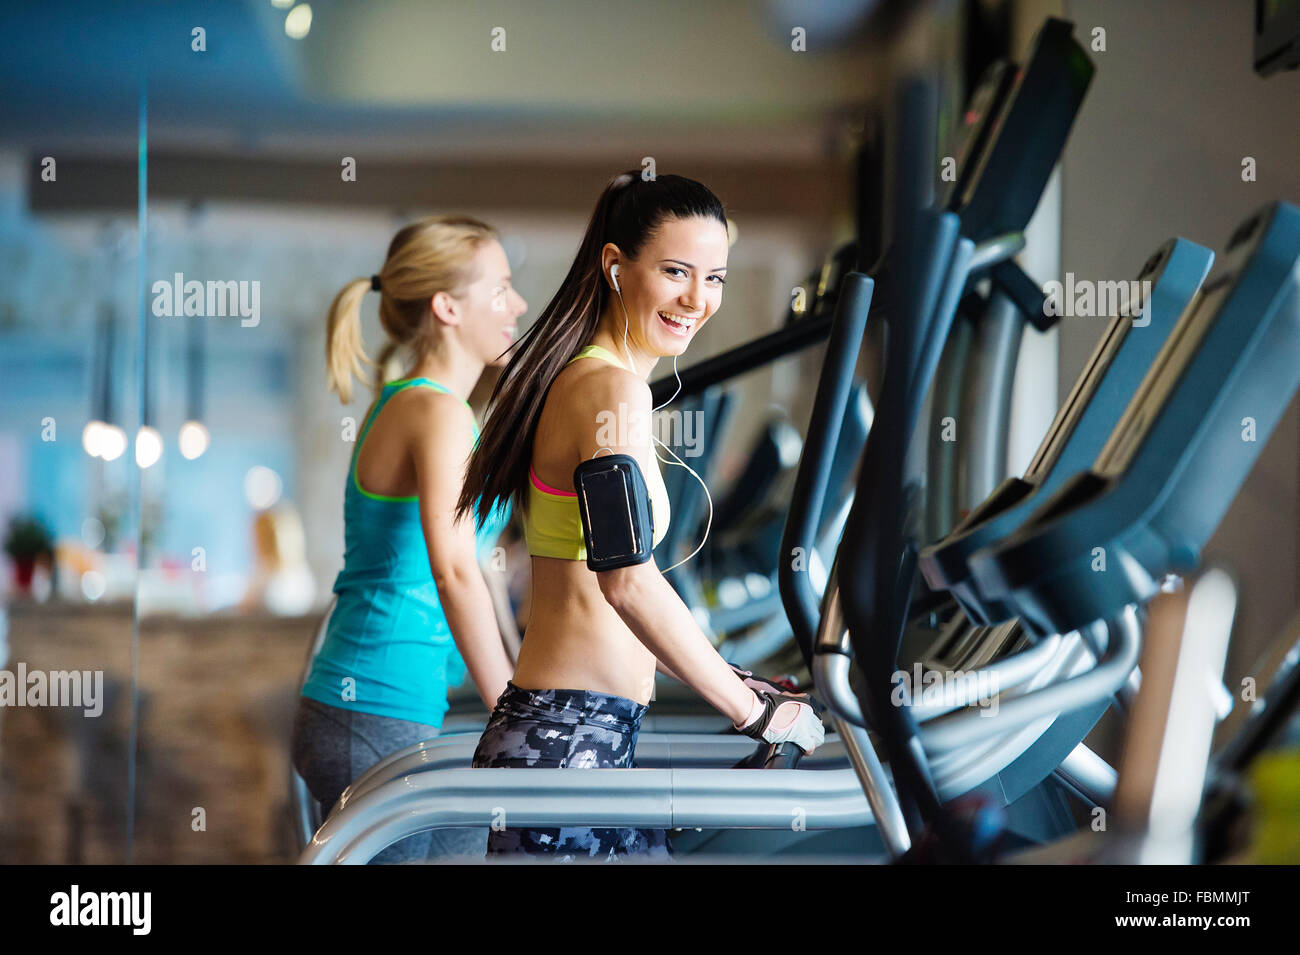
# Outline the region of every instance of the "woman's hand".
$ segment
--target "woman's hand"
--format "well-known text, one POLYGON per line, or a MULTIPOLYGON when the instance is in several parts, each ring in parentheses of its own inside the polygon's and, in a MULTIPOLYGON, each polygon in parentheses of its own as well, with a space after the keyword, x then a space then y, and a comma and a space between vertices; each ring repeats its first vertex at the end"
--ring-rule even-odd
POLYGON ((755 675, 752 671, 742 669, 733 664, 729 664, 732 669, 747 687, 756 692, 769 692, 800 696, 807 696, 797 692, 797 686, 791 681, 783 678, 769 679, 755 675))
POLYGON ((813 706, 803 700, 785 694, 767 693, 757 693, 749 717, 744 723, 734 724, 736 729, 752 738, 774 744, 793 741, 806 755, 812 753, 824 740, 825 730, 813 706))

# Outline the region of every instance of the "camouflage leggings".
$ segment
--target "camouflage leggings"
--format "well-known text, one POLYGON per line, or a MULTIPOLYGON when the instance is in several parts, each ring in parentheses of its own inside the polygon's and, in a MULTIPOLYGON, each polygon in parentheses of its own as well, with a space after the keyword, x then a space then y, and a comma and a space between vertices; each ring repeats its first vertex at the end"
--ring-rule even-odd
MULTIPOLYGON (((576 690, 524 690, 510 682, 498 701, 476 750, 472 766, 484 768, 520 767, 541 768, 631 768, 634 764, 635 742, 646 706, 625 698, 592 691, 576 690)), ((652 829, 566 827, 510 829, 489 832, 487 855, 520 854, 553 857, 553 861, 614 861, 626 856, 667 860, 671 851, 665 831, 652 829)))

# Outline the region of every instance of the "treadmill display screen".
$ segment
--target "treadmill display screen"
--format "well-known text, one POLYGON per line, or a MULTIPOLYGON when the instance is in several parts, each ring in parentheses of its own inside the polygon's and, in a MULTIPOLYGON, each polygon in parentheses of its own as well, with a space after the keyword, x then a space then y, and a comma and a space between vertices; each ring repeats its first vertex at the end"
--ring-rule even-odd
POLYGON ((1025 481, 1040 483, 1045 480, 1087 408, 1122 344, 1132 323, 1128 318, 1113 319, 1058 413, 1025 473, 1025 481))
POLYGON ((1234 286, 1236 275, 1227 275, 1203 291, 1180 321, 1159 354, 1096 461, 1093 470, 1104 477, 1114 477, 1124 473, 1166 404, 1234 286))
POLYGON ((1011 64, 997 63, 990 68, 987 77, 973 93, 959 129, 956 162, 958 171, 963 169, 979 136, 977 135, 981 125, 989 121, 991 111, 997 100, 997 94, 1005 82, 1004 74, 1012 69, 1011 64))

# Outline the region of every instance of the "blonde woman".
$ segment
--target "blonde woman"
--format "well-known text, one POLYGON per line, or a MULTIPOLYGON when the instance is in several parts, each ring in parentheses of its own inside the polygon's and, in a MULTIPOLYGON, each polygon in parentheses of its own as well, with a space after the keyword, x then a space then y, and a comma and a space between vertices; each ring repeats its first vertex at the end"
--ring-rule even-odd
MULTIPOLYGON (((358 310, 367 292, 379 293, 379 316, 388 338, 376 362, 375 396, 358 434, 346 481, 344 566, 333 586, 338 598, 294 716, 293 763, 326 815, 346 786, 372 764, 398 749, 436 735, 448 706, 447 692, 468 674, 489 710, 506 688, 512 669, 478 560, 492 545, 508 519, 507 508, 496 509, 476 534, 474 522, 454 518, 466 462, 478 438, 478 426, 466 400, 486 366, 497 364, 513 341, 516 322, 527 306, 512 287, 508 260, 492 227, 467 216, 440 216, 406 226, 393 239, 379 275, 351 282, 338 293, 329 311, 326 349, 329 384, 346 404, 365 361, 358 310), (409 357, 408 372, 398 380, 383 381, 383 371, 400 353, 409 357)), ((389 863, 449 855, 482 854, 486 833, 452 829, 420 833, 389 847, 373 861, 389 863)))

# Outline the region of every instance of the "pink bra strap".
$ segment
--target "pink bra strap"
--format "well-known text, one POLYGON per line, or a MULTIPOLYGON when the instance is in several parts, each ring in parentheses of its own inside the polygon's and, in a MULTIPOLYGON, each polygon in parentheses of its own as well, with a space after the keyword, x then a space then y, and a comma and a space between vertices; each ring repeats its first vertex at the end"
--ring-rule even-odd
POLYGON ((535 487, 547 493, 568 497, 577 497, 576 492, 557 489, 546 484, 540 480, 533 469, 530 464, 530 477, 532 482, 535 487))

